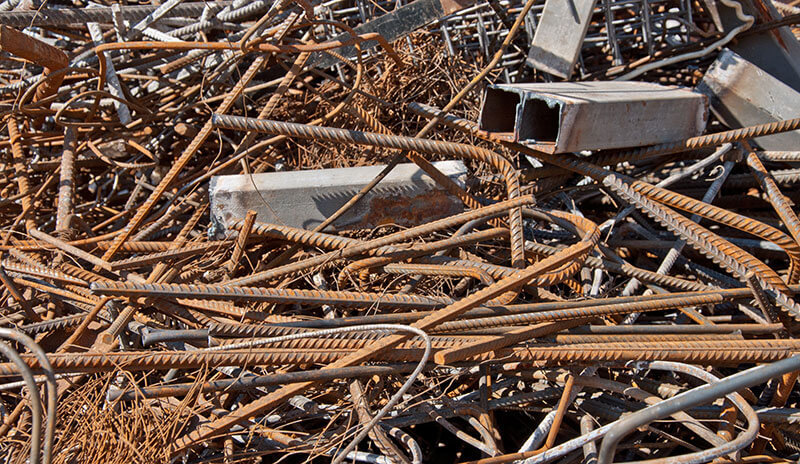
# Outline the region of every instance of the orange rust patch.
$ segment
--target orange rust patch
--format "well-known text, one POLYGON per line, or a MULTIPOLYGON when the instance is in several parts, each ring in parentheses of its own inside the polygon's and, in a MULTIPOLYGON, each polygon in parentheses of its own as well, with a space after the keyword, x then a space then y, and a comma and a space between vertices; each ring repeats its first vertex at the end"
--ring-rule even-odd
POLYGON ((377 196, 370 200, 367 214, 361 222, 366 226, 376 227, 381 225, 394 224, 408 226, 417 225, 457 213, 463 210, 459 202, 443 190, 433 190, 413 197, 391 196, 377 196))

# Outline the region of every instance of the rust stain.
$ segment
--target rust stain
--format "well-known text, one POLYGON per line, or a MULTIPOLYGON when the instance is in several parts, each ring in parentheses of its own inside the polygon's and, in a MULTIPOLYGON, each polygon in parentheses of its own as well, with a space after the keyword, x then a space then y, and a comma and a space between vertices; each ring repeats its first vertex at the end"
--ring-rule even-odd
POLYGON ((358 224, 364 227, 373 227, 390 224, 396 224, 406 226, 417 225, 454 214, 462 210, 459 201, 442 190, 432 190, 413 197, 395 196, 377 196, 369 200, 368 212, 358 224))

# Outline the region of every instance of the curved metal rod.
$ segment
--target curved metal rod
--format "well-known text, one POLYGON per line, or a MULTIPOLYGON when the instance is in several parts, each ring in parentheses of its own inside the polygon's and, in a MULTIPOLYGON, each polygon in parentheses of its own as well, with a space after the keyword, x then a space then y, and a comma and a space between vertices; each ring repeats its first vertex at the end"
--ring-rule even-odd
POLYGON ((4 328, 0 328, 0 337, 10 339, 22 344, 28 348, 38 359, 46 377, 47 385, 47 418, 45 434, 44 459, 44 464, 50 464, 52 457, 54 435, 57 419, 57 386, 55 372, 49 360, 45 351, 29 336, 20 332, 4 328))
MULTIPOLYGON (((710 402, 720 397, 763 382, 767 380, 793 371, 800 370, 800 356, 795 356, 770 364, 755 367, 730 376, 718 382, 702 386, 685 392, 655 405, 636 412, 615 423, 608 432, 603 440, 598 456, 598 464, 611 464, 617 445, 622 438, 637 428, 676 412, 683 411, 691 407, 710 402)), ((745 435, 755 426, 756 434, 758 429, 758 421, 756 415, 755 424, 751 422, 745 435)), ((725 450, 723 454, 738 450, 748 443, 739 443, 740 447, 725 450)), ((730 448, 738 439, 718 448, 730 448)), ((681 463, 692 462, 706 462, 706 460, 688 460, 681 463)), ((693 453, 683 458, 688 458, 699 453, 693 453)))
MULTIPOLYGON (((277 135, 286 135, 292 137, 399 149, 431 154, 443 154, 485 162, 501 173, 505 182, 508 199, 520 198, 521 193, 518 173, 507 159, 494 152, 470 145, 412 137, 388 135, 378 133, 348 130, 329 127, 315 126, 279 121, 265 120, 220 114, 212 114, 212 125, 217 128, 254 131, 277 135)), ((509 228, 511 232, 511 253, 512 267, 519 268, 524 267, 524 242, 522 217, 519 208, 509 209, 509 228)), ((458 197, 468 206, 474 208, 479 205, 474 204, 470 196, 460 188, 452 189, 448 182, 441 183, 434 175, 427 173, 451 193, 458 197)))
MULTIPOLYGON (((753 442, 757 436, 760 426, 760 419, 755 411, 739 393, 733 393, 727 396, 736 408, 740 409, 749 427, 734 440, 708 450, 701 451, 677 457, 654 459, 642 461, 638 461, 638 464, 673 464, 673 462, 684 463, 696 463, 710 461, 726 454, 731 454, 753 442)), ((719 382, 719 378, 698 367, 685 363, 665 361, 640 362, 636 364, 648 368, 678 372, 693 376, 710 384, 719 382)), ((730 458, 736 460, 738 456, 730 458)))
MULTIPOLYGON (((629 397, 637 401, 641 401, 649 405, 660 403, 664 399, 654 395, 638 388, 619 382, 595 376, 578 376, 575 381, 581 385, 606 390, 610 390, 629 397)), ((670 416, 715 447, 724 444, 725 440, 685 412, 679 412, 670 416)))
POLYGON ((412 464, 422 464, 422 451, 416 440, 402 430, 396 427, 387 427, 382 424, 382 426, 388 430, 386 430, 389 435, 406 446, 412 459, 412 464))
MULTIPOLYGON (((489 456, 494 456, 498 454, 495 444, 486 442, 476 439, 457 427, 451 422, 428 404, 424 403, 423 406, 427 409, 427 413, 434 421, 463 442, 479 450, 489 456)), ((470 424, 480 433, 482 438, 486 441, 486 436, 483 431, 470 422, 470 424)), ((470 415, 470 419, 473 419, 470 415)))
POLYGON ((494 450, 494 455, 500 454, 497 444, 491 432, 479 420, 481 412, 474 407, 469 405, 455 408, 455 413, 468 417, 468 422, 480 435, 484 441, 485 445, 494 450))
MULTIPOLYGON (((363 439, 395 405, 399 403, 405 394, 425 367, 430 357, 432 346, 431 339, 425 331, 417 327, 397 324, 368 324, 357 326, 336 328, 261 339, 256 339, 236 344, 227 345, 226 348, 232 348, 236 347, 251 348, 267 344, 291 340, 359 331, 395 331, 409 332, 416 335, 424 341, 424 351, 417 366, 403 385, 360 431, 350 443, 341 451, 336 451, 332 464, 341 464, 363 439)), ((204 349, 199 351, 217 351, 224 349, 218 346, 204 349)))
POLYGON ((20 374, 28 387, 30 394, 30 408, 32 416, 31 439, 30 464, 38 464, 41 450, 41 435, 42 409, 41 400, 38 393, 38 389, 33 375, 31 370, 23 360, 19 354, 5 342, 0 341, 0 352, 12 362, 17 365, 20 370, 20 374))

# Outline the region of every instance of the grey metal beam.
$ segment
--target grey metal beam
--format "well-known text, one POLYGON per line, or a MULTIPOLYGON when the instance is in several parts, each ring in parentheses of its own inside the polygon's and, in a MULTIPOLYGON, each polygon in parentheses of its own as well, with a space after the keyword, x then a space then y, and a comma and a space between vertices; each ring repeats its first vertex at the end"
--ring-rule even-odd
POLYGON ((603 82, 511 84, 492 85, 486 90, 479 120, 481 130, 498 133, 512 140, 533 144, 537 149, 551 153, 559 153, 640 146, 679 140, 701 134, 707 122, 707 97, 692 90, 641 82, 603 82))
MULTIPOLYGON (((248 210, 257 211, 257 221, 308 229, 312 229, 337 210, 386 167, 378 165, 363 167, 217 176, 212 178, 209 191, 214 234, 224 232, 229 224, 244 218, 248 210)), ((463 211, 463 203, 437 186, 438 185, 412 162, 399 165, 361 200, 332 224, 331 228, 337 230, 380 226, 389 223, 410 226, 447 216, 463 211)), ((432 163, 441 171, 463 186, 466 179, 467 170, 462 161, 444 161, 432 163)))
MULTIPOLYGON (((697 90, 708 96, 712 110, 719 119, 730 128, 736 128, 800 117, 800 93, 765 71, 727 48, 721 52, 717 59, 707 71, 697 90)), ((755 139, 756 143, 766 150, 795 150, 800 144, 800 130, 755 139)))
POLYGON ((597 0, 547 0, 525 63, 534 68, 568 80, 571 75, 578 57, 584 39, 586 35, 597 0))
MULTIPOLYGON (((763 69, 774 77, 796 90, 800 91, 800 44, 794 36, 789 27, 784 26, 755 34, 745 35, 737 40, 728 47, 747 60, 763 69)), ((744 13, 754 16, 764 22, 781 18, 769 1, 757 0, 740 0, 744 13), (758 7, 753 4, 758 3, 758 7)), ((734 9, 721 3, 717 6, 726 32, 742 23, 735 14, 734 9)))

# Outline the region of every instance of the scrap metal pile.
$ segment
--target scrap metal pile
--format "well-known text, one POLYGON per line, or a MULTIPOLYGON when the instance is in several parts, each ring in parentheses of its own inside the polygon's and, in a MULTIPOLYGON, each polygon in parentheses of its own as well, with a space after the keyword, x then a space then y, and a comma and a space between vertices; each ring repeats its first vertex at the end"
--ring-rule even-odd
POLYGON ((600 463, 790 463, 800 458, 800 299, 800 222, 794 208, 800 197, 800 45, 791 28, 800 22, 800 8, 767 0, 499 0, 327 1, 289 0, 125 2, 3 0, 0 4, 0 282, 0 462, 133 462, 600 463))

